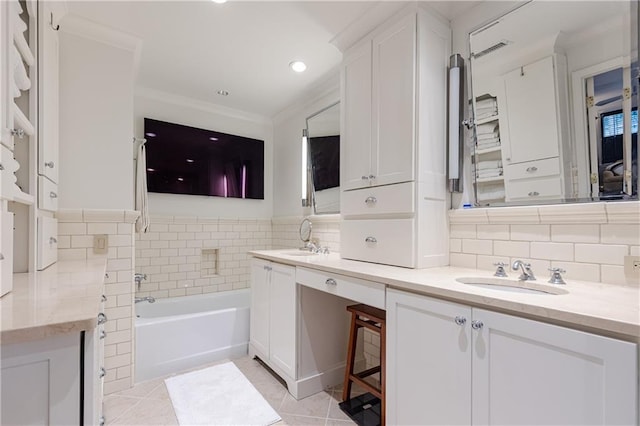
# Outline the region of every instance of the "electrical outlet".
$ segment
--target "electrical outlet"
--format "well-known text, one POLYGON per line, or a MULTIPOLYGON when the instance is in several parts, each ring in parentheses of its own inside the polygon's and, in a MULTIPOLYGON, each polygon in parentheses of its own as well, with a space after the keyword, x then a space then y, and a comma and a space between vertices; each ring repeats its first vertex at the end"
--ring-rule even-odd
POLYGON ((99 254, 106 254, 108 251, 108 235, 106 234, 98 234, 94 235, 94 243, 93 248, 94 253, 99 254))
POLYGON ((624 271, 626 276, 631 277, 640 277, 640 256, 625 256, 624 261, 624 271))

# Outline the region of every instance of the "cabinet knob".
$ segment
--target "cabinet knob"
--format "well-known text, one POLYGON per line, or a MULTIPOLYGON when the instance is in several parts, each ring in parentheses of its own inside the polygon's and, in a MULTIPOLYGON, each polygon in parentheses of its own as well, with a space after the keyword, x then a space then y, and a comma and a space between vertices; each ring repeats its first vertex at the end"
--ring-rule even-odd
POLYGON ((57 239, 54 237, 50 237, 49 239, 49 243, 51 244, 55 244, 57 243, 57 239))
POLYGON ((532 173, 537 171, 538 169, 537 167, 533 166, 526 168, 526 172, 532 173))
POLYGON ((45 167, 54 168, 54 162, 52 161, 48 161, 50 162, 45 162, 44 165, 45 167))
POLYGON ((372 196, 370 196, 365 199, 365 203, 368 205, 377 203, 377 198, 372 196))
POLYGON ((97 319, 97 324, 99 325, 104 324, 107 320, 107 318, 105 314, 103 313, 99 313, 97 319))
POLYGON ((484 325, 482 321, 480 320, 473 320, 471 323, 471 327, 475 330, 479 330, 483 328, 484 325))
POLYGON ((365 242, 370 243, 377 243, 377 239, 374 237, 370 236, 365 238, 365 242))
POLYGON ((336 286, 337 284, 336 280, 332 278, 330 278, 325 281, 326 286, 327 285, 332 285, 336 286))
POLYGON ((371 175, 368 176, 368 179, 375 179, 376 177, 376 176, 371 174, 371 175))
POLYGON ((536 191, 532 191, 528 193, 528 196, 538 196, 539 194, 540 193, 536 191))
POLYGON ((23 129, 10 129, 10 132, 12 136, 16 136, 20 139, 22 139, 24 137, 25 133, 23 129))
POLYGON ((456 316, 454 320, 456 324, 461 326, 465 324, 467 320, 466 319, 465 317, 460 316, 456 316))
POLYGON ((57 194, 58 193, 56 193, 52 191, 51 191, 49 195, 51 199, 52 198, 56 198, 58 197, 57 194))
POLYGON ((103 330, 100 332, 99 339, 105 339, 106 337, 106 333, 107 335, 106 331, 103 330))
POLYGON ((106 376, 106 369, 105 371, 104 367, 101 367, 99 371, 99 378, 102 378, 106 376))
POLYGON ((360 178, 363 180, 367 180, 370 178, 368 176, 364 176, 364 175, 360 178))

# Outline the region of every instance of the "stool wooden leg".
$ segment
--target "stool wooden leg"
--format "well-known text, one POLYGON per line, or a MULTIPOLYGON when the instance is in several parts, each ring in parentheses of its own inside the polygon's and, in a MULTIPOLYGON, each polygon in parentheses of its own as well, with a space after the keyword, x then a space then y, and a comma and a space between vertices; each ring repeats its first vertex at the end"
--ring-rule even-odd
POLYGON ((350 377, 353 373, 355 357, 357 338, 358 328, 356 324, 356 319, 357 315, 353 312, 351 322, 347 355, 347 362, 345 370, 345 378, 343 388, 342 400, 346 401, 350 399, 351 388, 352 384, 350 377))
POLYGON ((386 410, 386 322, 382 322, 380 330, 380 363, 381 369, 380 373, 381 385, 381 417, 380 422, 381 426, 385 426, 386 410))

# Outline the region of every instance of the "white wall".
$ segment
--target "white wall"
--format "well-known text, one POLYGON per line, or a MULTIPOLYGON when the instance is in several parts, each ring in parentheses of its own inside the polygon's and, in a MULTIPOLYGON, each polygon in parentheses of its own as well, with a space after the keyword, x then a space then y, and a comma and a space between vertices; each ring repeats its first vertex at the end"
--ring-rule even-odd
POLYGON ((311 95, 291 106, 274 118, 274 196, 273 217, 311 215, 310 209, 301 207, 301 179, 302 175, 301 150, 302 131, 306 126, 306 118, 340 100, 339 85, 339 76, 337 71, 318 87, 316 96, 311 95))
POLYGON ((131 167, 131 148, 133 132, 133 105, 134 51, 102 43, 76 34, 66 33, 60 30, 60 87, 59 208, 64 209, 133 209, 133 171, 131 167))
MULTIPOLYGON (((135 131, 136 137, 142 138, 144 134, 144 117, 149 118, 263 140, 265 144, 265 163, 264 200, 241 199, 188 195, 149 193, 149 213, 154 215, 191 216, 233 218, 270 218, 272 214, 273 196, 273 133, 271 121, 265 117, 246 113, 187 98, 143 88, 137 88, 134 101, 135 131)), ((132 158, 133 148, 129 146, 128 156, 132 158)), ((150 139, 149 144, 154 143, 150 139)))

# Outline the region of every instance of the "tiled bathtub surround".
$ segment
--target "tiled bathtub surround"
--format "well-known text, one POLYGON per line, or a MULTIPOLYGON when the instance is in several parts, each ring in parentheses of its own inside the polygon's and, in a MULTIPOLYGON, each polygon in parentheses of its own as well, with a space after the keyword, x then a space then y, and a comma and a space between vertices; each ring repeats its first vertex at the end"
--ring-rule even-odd
POLYGON ((134 255, 134 224, 139 212, 123 210, 62 210, 57 213, 58 223, 58 255, 60 260, 86 259, 95 256, 104 256, 104 254, 94 255, 93 243, 94 235, 103 234, 108 235, 107 274, 105 281, 105 293, 107 297, 105 312, 108 320, 105 326, 106 335, 104 353, 104 366, 107 372, 104 384, 105 394, 127 389, 133 385, 134 356, 133 351, 133 274, 135 262, 134 255))
POLYGON ((147 274, 147 279, 142 281, 138 296, 152 296, 158 298, 182 296, 245 288, 249 286, 249 250, 271 249, 272 232, 270 219, 237 219, 161 216, 152 216, 149 232, 142 234, 136 234, 135 248, 136 262, 136 272, 147 274))
MULTIPOLYGON (((340 215, 324 215, 322 216, 314 216, 308 218, 312 223, 312 229, 311 238, 316 241, 319 245, 328 247, 331 252, 339 252, 340 246, 340 215)), ((272 219, 273 239, 273 249, 292 248, 298 248, 304 244, 300 239, 299 233, 300 225, 304 217, 281 217, 272 219)))
MULTIPOLYGON (((559 267, 567 271, 563 276, 572 279, 624 285, 638 285, 638 278, 624 275, 624 257, 628 255, 640 256, 640 202, 614 202, 530 207, 488 208, 450 211, 450 265, 455 266, 492 270, 495 262, 512 262, 516 259, 528 261, 539 279, 548 279, 548 267, 559 267)), ((516 276, 515 272, 507 271, 510 276, 516 276)))

